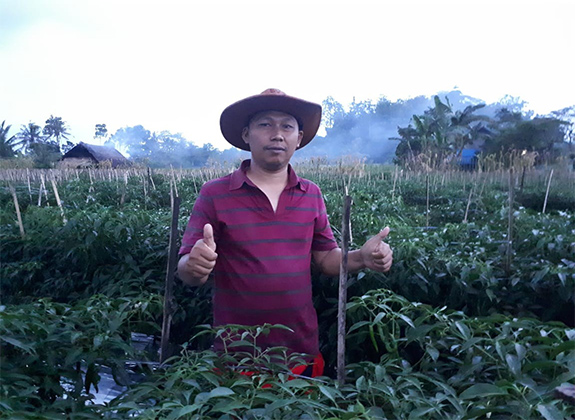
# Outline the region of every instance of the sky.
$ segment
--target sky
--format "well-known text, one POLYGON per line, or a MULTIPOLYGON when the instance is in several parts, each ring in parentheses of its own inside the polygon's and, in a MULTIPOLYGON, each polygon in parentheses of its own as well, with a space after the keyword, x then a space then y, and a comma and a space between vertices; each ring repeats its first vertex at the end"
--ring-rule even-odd
POLYGON ((34 122, 42 127, 50 115, 61 117, 67 124, 71 142, 99 143, 93 139, 95 124, 106 124, 110 135, 121 127, 140 125, 151 131, 179 133, 197 145, 209 143, 220 149, 230 148, 219 131, 219 116, 227 105, 272 87, 301 98, 320 103, 329 96, 346 106, 353 101, 388 99, 392 101, 456 89, 492 104, 508 94, 528 102, 527 108, 541 115, 575 104, 575 0, 389 1, 337 1, 309 0, 275 1, 113 0, 0 0, 0 120, 13 126, 9 134, 16 134, 24 123, 34 122))

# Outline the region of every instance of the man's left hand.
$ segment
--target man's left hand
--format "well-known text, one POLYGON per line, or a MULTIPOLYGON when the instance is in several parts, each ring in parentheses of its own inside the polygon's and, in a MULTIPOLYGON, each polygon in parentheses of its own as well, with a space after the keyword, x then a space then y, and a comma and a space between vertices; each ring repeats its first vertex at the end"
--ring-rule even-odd
POLYGON ((382 241, 388 236, 390 229, 386 226, 383 230, 365 242, 365 244, 361 247, 360 251, 365 267, 380 272, 388 272, 391 266, 393 259, 393 252, 388 244, 382 241))

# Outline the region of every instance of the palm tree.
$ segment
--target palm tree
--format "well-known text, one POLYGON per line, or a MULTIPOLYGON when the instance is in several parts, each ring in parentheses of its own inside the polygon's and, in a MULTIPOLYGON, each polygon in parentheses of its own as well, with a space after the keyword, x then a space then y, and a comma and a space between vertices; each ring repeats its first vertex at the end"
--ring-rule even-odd
POLYGON ((23 125, 18 135, 19 141, 15 144, 21 147, 24 153, 28 152, 34 144, 41 143, 43 139, 40 126, 34 123, 30 122, 26 125, 23 125))
POLYGON ((6 125, 4 120, 0 126, 0 158, 9 158, 15 156, 15 151, 12 149, 15 145, 16 136, 12 136, 8 137, 8 132, 12 125, 6 125))
POLYGON ((54 117, 52 114, 49 119, 47 119, 42 133, 46 136, 46 139, 54 139, 58 145, 59 148, 61 148, 61 143, 62 139, 68 139, 69 134, 65 123, 61 117, 54 117))

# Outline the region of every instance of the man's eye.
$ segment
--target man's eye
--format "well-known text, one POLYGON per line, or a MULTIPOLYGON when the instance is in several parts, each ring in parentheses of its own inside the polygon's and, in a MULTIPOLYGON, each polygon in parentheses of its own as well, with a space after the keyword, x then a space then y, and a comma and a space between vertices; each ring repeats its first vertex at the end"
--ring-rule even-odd
POLYGON ((294 127, 294 126, 290 124, 286 124, 285 123, 284 128, 289 129, 293 129, 294 127))
POLYGON ((269 126, 270 124, 266 122, 262 122, 258 124, 258 126, 265 127, 269 126))

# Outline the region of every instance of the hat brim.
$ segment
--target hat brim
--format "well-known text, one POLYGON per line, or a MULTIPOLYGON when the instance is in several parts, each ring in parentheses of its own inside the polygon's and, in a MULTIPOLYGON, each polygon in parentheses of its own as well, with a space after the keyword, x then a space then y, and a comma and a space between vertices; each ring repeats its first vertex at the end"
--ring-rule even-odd
POLYGON ((242 131, 248 124, 251 118, 256 114, 263 111, 277 111, 286 113, 295 117, 298 121, 304 134, 299 148, 303 147, 311 141, 318 131, 321 121, 321 116, 322 110, 321 105, 290 96, 284 95, 255 95, 239 101, 227 107, 222 113, 220 119, 220 126, 222 134, 227 141, 234 146, 240 149, 250 151, 249 145, 245 143, 242 137, 242 131))

